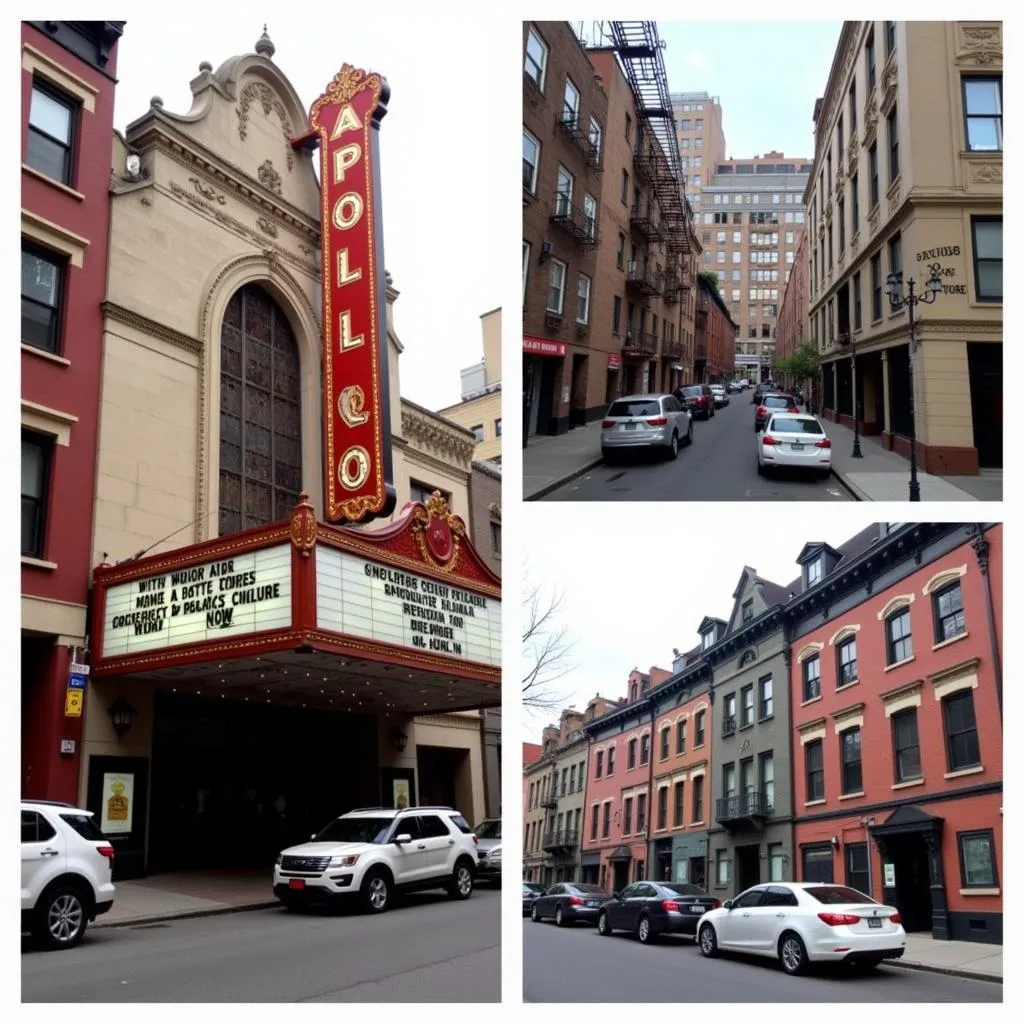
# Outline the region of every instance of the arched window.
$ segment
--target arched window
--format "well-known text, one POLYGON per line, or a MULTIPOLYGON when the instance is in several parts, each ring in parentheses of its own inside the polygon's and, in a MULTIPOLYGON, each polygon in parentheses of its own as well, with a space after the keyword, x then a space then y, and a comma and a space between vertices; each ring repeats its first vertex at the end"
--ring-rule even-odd
POLYGON ((299 362, 296 342, 287 318, 268 293, 258 285, 246 285, 232 296, 224 316, 221 334, 219 535, 286 519, 296 502, 301 488, 301 439, 299 362))

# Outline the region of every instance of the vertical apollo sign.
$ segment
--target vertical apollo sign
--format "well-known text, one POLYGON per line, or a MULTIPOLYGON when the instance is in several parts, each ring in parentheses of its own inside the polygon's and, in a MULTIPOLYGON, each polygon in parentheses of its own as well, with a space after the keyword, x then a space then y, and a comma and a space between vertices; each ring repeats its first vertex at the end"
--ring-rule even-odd
POLYGON ((323 410, 325 469, 324 515, 328 521, 356 523, 390 515, 396 502, 392 476, 385 281, 379 171, 378 133, 390 92, 382 76, 345 65, 311 107, 310 124, 319 139, 321 161, 323 313, 323 410))

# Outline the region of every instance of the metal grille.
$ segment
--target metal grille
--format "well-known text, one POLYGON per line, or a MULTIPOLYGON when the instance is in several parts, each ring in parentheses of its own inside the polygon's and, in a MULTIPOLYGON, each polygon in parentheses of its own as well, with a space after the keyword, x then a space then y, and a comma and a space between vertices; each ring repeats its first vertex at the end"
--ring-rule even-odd
POLYGON ((290 514, 301 488, 301 437, 299 356, 294 336, 284 313, 267 292, 253 284, 238 290, 229 302, 222 324, 220 394, 220 458, 219 535, 283 520, 290 514))
POLYGON ((282 856, 281 871, 308 872, 324 872, 330 864, 330 857, 312 857, 282 856))

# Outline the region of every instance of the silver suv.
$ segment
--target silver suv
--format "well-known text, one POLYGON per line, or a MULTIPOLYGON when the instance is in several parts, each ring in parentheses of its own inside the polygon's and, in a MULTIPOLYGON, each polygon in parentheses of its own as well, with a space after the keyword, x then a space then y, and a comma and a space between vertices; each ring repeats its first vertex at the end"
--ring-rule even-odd
POLYGON ((486 879, 491 881, 500 886, 502 874, 502 837, 501 818, 487 819, 477 824, 475 831, 478 841, 478 876, 481 880, 486 879))
POLYGON ((447 806, 396 808, 361 808, 336 817, 307 843, 285 849, 278 855, 274 871, 274 894, 290 911, 314 904, 325 904, 357 896, 366 912, 379 913, 389 908, 398 892, 443 888, 455 899, 469 899, 477 870, 477 837, 461 814, 447 806))
POLYGON ((115 888, 112 879, 114 848, 95 823, 92 812, 66 803, 22 800, 21 805, 21 883, 22 931, 29 931, 43 944, 53 949, 74 947, 83 938, 89 922, 113 907, 115 888))

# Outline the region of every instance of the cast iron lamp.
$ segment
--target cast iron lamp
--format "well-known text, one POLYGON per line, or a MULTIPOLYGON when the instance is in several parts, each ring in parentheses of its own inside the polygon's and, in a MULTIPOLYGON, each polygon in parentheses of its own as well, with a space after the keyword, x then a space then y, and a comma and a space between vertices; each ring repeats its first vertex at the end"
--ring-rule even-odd
POLYGON ((138 711, 125 700, 124 696, 120 696, 110 706, 108 710, 115 732, 120 739, 129 731, 134 723, 138 711))

